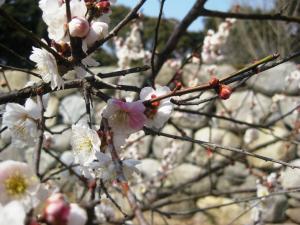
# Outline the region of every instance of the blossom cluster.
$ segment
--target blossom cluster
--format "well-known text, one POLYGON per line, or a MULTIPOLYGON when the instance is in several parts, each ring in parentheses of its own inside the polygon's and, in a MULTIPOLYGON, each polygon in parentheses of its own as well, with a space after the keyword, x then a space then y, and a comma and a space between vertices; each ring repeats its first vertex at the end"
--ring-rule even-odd
MULTIPOLYGON (((162 96, 171 92, 168 87, 157 86, 157 88, 146 87, 141 90, 140 96, 140 100, 132 102, 126 102, 126 101, 113 98, 108 100, 106 107, 102 110, 102 117, 106 119, 111 130, 112 136, 112 141, 110 144, 101 130, 97 132, 89 127, 85 124, 72 125, 72 146, 75 158, 75 162, 79 163, 84 176, 90 179, 95 178, 100 178, 104 180, 110 180, 119 178, 116 172, 115 162, 111 155, 111 148, 120 153, 122 150, 127 138, 132 134, 142 130, 144 126, 155 129, 160 129, 166 122, 168 120, 173 109, 173 105, 170 101, 170 98, 166 98, 162 100, 153 102, 148 105, 146 102, 152 99, 162 96)), ((124 174, 127 179, 131 177, 134 172, 139 172, 135 167, 139 162, 133 159, 122 159, 122 165, 124 174)))
POLYGON ((144 60, 145 64, 150 58, 150 52, 145 50, 143 46, 142 37, 142 35, 143 25, 141 21, 135 21, 131 26, 131 31, 129 35, 125 40, 121 37, 115 38, 115 41, 114 41, 116 49, 116 53, 118 60, 118 64, 120 68, 124 69, 129 68, 132 61, 144 60))
MULTIPOLYGON (((114 3, 116 1, 101 0, 100 2, 96 1, 91 1, 71 0, 70 5, 71 17, 68 21, 67 9, 66 2, 61 0, 39 0, 39 6, 43 12, 42 18, 48 27, 48 32, 51 43, 51 48, 63 57, 68 58, 71 56, 71 38, 80 39, 83 54, 87 52, 88 48, 93 46, 98 41, 104 38, 108 33, 108 26, 110 10, 110 2, 114 3), (93 11, 93 15, 89 14, 93 11)), ((63 88, 63 76, 65 71, 60 68, 54 56, 46 50, 34 47, 30 59, 37 64, 37 68, 41 73, 43 81, 51 84, 51 89, 59 89, 63 88)), ((74 68, 78 77, 84 77, 86 73, 82 66, 96 66, 99 64, 89 55, 80 60, 82 65, 79 65, 74 68)))
POLYGON ((228 38, 233 25, 237 21, 234 19, 226 19, 225 21, 220 24, 217 31, 211 30, 211 29, 207 31, 207 34, 204 39, 203 44, 201 55, 201 58, 204 64, 211 64, 217 61, 223 60, 223 56, 221 50, 222 47, 226 42, 228 38))

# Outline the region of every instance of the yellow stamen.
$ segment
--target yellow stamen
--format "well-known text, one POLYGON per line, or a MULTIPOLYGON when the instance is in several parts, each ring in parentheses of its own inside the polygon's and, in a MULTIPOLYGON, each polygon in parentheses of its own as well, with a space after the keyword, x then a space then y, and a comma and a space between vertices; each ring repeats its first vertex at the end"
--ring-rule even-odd
POLYGON ((19 197, 23 195, 26 191, 28 187, 28 181, 25 177, 20 174, 20 172, 17 172, 5 180, 4 184, 5 186, 6 192, 10 195, 14 197, 19 197))

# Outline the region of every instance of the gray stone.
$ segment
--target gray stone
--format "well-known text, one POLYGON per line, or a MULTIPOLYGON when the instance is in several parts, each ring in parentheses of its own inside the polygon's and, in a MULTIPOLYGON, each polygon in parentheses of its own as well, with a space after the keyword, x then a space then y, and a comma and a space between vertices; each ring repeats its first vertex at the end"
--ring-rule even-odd
MULTIPOLYGON (((227 206, 209 210, 209 214, 203 213, 197 213, 194 218, 194 223, 192 224, 208 224, 206 225, 213 224, 230 224, 238 215, 242 215, 242 213, 246 210, 241 205, 237 204, 233 204, 227 206)), ((198 199, 196 204, 198 208, 204 208, 225 204, 230 203, 234 201, 233 199, 222 197, 209 196, 202 198, 198 199)), ((251 213, 246 213, 237 220, 236 220, 234 224, 249 224, 249 221, 251 221, 251 213)))
MULTIPOLYGON (((276 142, 268 145, 255 151, 256 154, 268 157, 277 160, 281 160, 286 161, 290 160, 294 158, 296 154, 296 151, 295 146, 284 141, 278 141, 276 142)), ((272 134, 268 131, 265 130, 264 132, 260 131, 258 131, 258 138, 250 143, 248 146, 248 149, 254 149, 260 146, 270 142, 276 139, 274 135, 282 138, 288 134, 288 131, 283 128, 279 127, 274 127, 272 133, 272 134)), ((274 166, 278 166, 278 164, 259 159, 255 157, 250 157, 250 156, 246 158, 250 165, 259 168, 273 168, 274 166)))
MULTIPOLYGON (((18 90, 25 87, 25 86, 29 80, 29 76, 31 76, 27 73, 22 72, 18 71, 6 70, 5 73, 8 83, 12 91, 13 90, 18 90)), ((0 85, 0 92, 7 92, 10 90, 6 87, 8 86, 4 86, 0 85)), ((2 83, 5 82, 5 81, 1 74, 0 78, 0 82, 2 83)))
MULTIPOLYGON (((207 125, 208 121, 208 117, 191 113, 186 112, 174 111, 172 115, 172 121, 180 127, 183 128, 195 129, 199 129, 207 125)), ((198 111, 200 111, 204 113, 209 113, 212 109, 213 105, 212 102, 208 102, 203 104, 197 105, 182 106, 178 107, 180 108, 197 112, 198 111)), ((205 93, 201 95, 201 100, 206 99, 214 95, 210 92, 205 92, 205 93)), ((178 100, 182 100, 195 96, 195 94, 187 94, 189 95, 184 95, 183 97, 176 99, 178 100)), ((199 101, 199 99, 196 99, 192 101, 199 101)))
POLYGON ((168 84, 168 83, 173 77, 176 72, 176 70, 171 68, 167 63, 165 63, 158 74, 155 80, 156 83, 162 86, 164 86, 168 84))
MULTIPOLYGON (((55 159, 43 151, 41 151, 40 166, 40 173, 44 173, 49 167, 52 164, 56 161, 55 159)), ((35 167, 34 154, 35 156, 35 149, 36 148, 32 147, 26 150, 25 158, 28 164, 33 168, 35 167)))
POLYGON ((44 115, 47 117, 54 117, 50 119, 47 119, 45 123, 46 127, 51 127, 55 125, 57 121, 58 110, 59 104, 59 100, 58 98, 54 96, 50 96, 49 100, 48 101, 48 107, 47 105, 46 111, 44 115))
MULTIPOLYGON (((211 128, 211 132, 209 127, 206 127, 199 130, 195 133, 194 138, 197 140, 214 143, 220 145, 230 147, 239 147, 241 143, 241 141, 236 135, 231 132, 227 130, 215 128, 211 128), (210 137, 211 134, 211 139, 210 137)), ((204 166, 207 165, 209 158, 206 148, 203 147, 197 144, 195 144, 193 148, 193 151, 187 156, 187 160, 200 166, 204 166)), ((224 159, 224 157, 216 153, 213 153, 212 157, 212 161, 215 162, 224 159)), ((228 156, 228 155, 232 155, 232 152, 226 150, 220 149, 217 150, 217 151, 228 156)))
MULTIPOLYGON (((267 123, 272 121, 277 120, 283 115, 284 115, 294 109, 299 105, 299 97, 296 97, 284 96, 284 99, 280 100, 276 103, 274 102, 271 109, 273 112, 272 116, 267 120, 267 123)), ((283 122, 291 126, 292 127, 294 127, 297 120, 298 114, 297 110, 293 110, 295 111, 289 115, 284 117, 284 118, 279 120, 277 123, 280 124, 283 122)))
MULTIPOLYGON (((168 138, 161 136, 156 136, 154 137, 153 146, 153 152, 156 158, 161 159, 163 158, 167 150, 174 149, 175 158, 174 162, 180 163, 188 153, 191 149, 192 145, 192 143, 174 139, 168 138)), ((162 132, 174 135, 181 135, 179 131, 175 129, 172 125, 166 125, 162 130, 162 132)), ((191 131, 185 129, 187 136, 191 136, 191 131)))
POLYGON ((204 178, 197 182, 195 182, 191 185, 186 188, 185 187, 185 192, 189 193, 190 194, 202 194, 207 193, 212 190, 215 185, 217 178, 213 173, 209 178, 209 176, 204 178))
MULTIPOLYGON (((217 110, 216 114, 219 115, 224 115, 224 116, 249 123, 259 124, 261 121, 261 119, 265 117, 269 111, 272 102, 271 99, 259 93, 254 96, 254 92, 250 91, 241 91, 237 92, 234 92, 229 99, 221 102, 217 102, 217 110), (224 108, 225 107, 227 111, 231 112, 231 115, 229 117, 224 108)), ((242 130, 248 128, 248 126, 240 124, 234 123, 230 121, 220 119, 216 119, 217 124, 221 127, 234 130, 242 130)), ((272 85, 267 85, 270 86, 272 85)))
POLYGON ((137 165, 137 167, 141 172, 144 175, 149 178, 155 176, 157 173, 160 167, 161 163, 157 160, 152 159, 148 158, 149 159, 145 159, 141 160, 141 163, 137 165))
POLYGON ((286 213, 287 215, 290 219, 298 224, 300 224, 300 208, 291 208, 287 209, 286 213))
POLYGON ((71 138, 71 128, 66 130, 65 129, 69 127, 66 125, 58 125, 51 128, 51 131, 55 132, 59 132, 64 131, 60 134, 54 134, 52 138, 52 140, 50 146, 51 149, 59 151, 65 151, 70 149, 71 148, 70 144, 71 138))
MULTIPOLYGON (((184 67, 182 76, 183 80, 183 84, 190 87, 190 83, 198 79, 198 83, 195 84, 207 83, 210 80, 211 76, 208 72, 208 70, 210 67, 210 65, 201 65, 201 66, 200 70, 198 64, 188 64, 184 67)), ((215 74, 218 79, 222 79, 237 70, 236 69, 230 65, 226 64, 222 64, 217 66, 216 74, 215 74)))
POLYGON ((263 220, 267 222, 273 222, 277 223, 282 222, 285 220, 285 212, 288 206, 288 204, 287 197, 283 195, 276 195, 278 196, 273 196, 266 199, 265 201, 266 207, 264 207, 263 220))
POLYGON ((252 78, 248 81, 249 86, 253 86, 254 90, 256 90, 262 93, 264 93, 270 96, 275 94, 276 93, 298 94, 299 90, 297 82, 293 82, 289 85, 286 83, 285 78, 292 72, 296 70, 297 70, 297 66, 295 63, 289 62, 285 62, 287 63, 282 64, 271 69, 263 72, 259 74, 259 75, 252 78))
MULTIPOLYGON (((284 189, 299 187, 300 185, 300 170, 298 169, 287 168, 282 172, 281 177, 281 182, 284 189)), ((290 162, 289 163, 295 166, 300 166, 300 159, 297 159, 290 162)), ((295 192, 293 193, 289 193, 289 195, 296 198, 300 200, 300 193, 295 192)))
MULTIPOLYGON (((64 98, 61 102, 61 103, 59 107, 59 112, 62 116, 63 120, 63 123, 68 124, 73 124, 77 122, 79 122, 78 121, 86 111, 85 102, 82 96, 76 95, 72 95, 64 98)), ((87 119, 87 117, 85 116, 79 121, 86 121, 87 119)))
POLYGON ((231 184, 238 185, 243 183, 248 175, 249 175, 249 171, 247 170, 245 165, 241 163, 237 162, 233 165, 231 165, 225 168, 224 173, 225 177, 228 179, 231 184))
POLYGON ((293 208, 300 208, 300 200, 298 200, 294 198, 290 198, 288 201, 289 206, 291 206, 293 208))
POLYGON ((149 135, 145 136, 143 131, 140 131, 130 135, 128 139, 126 141, 127 144, 125 146, 124 150, 123 150, 125 157, 129 158, 133 158, 142 159, 148 156, 150 149, 150 145, 152 141, 152 136, 149 135))
POLYGON ((194 179, 195 178, 200 175, 202 170, 198 167, 194 165, 190 164, 184 163, 173 169, 173 171, 169 174, 167 179, 166 182, 166 186, 176 186, 187 182, 194 179))

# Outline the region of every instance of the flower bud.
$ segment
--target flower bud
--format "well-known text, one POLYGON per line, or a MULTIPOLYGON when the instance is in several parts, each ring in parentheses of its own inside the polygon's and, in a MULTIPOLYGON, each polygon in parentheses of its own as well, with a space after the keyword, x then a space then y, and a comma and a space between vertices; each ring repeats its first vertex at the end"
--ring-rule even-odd
POLYGON ((69 23, 69 31, 71 36, 74 37, 78 37, 82 38, 86 36, 88 34, 90 27, 88 21, 84 18, 74 17, 69 23))
POLYGON ((110 2, 107 0, 102 0, 96 4, 96 7, 102 11, 100 12, 107 13, 108 13, 110 8, 110 2))
POLYGON ((88 47, 92 46, 95 42, 105 37, 108 33, 108 25, 106 23, 100 22, 95 22, 91 24, 90 30, 88 34, 85 39, 86 42, 88 47))
POLYGON ((225 100, 229 98, 232 92, 232 90, 229 86, 221 84, 220 86, 219 93, 220 94, 218 94, 221 99, 225 100))
POLYGON ((62 194, 58 193, 49 197, 46 201, 46 205, 44 211, 43 217, 46 222, 52 225, 63 225, 67 224, 70 212, 70 206, 62 194))
POLYGON ((216 77, 212 77, 209 82, 210 87, 215 88, 217 88, 220 84, 219 85, 219 81, 216 77))

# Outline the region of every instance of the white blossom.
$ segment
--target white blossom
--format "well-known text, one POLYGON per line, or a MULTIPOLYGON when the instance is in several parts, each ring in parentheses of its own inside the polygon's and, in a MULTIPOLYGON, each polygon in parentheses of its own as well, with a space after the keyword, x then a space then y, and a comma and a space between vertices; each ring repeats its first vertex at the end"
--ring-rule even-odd
POLYGON ((31 99, 27 99, 25 106, 15 103, 8 103, 5 108, 5 111, 3 115, 3 120, 2 125, 7 127, 11 133, 12 139, 15 141, 20 141, 29 145, 32 145, 36 143, 38 137, 38 133, 37 122, 41 118, 40 111, 40 106, 35 102, 31 99))
POLYGON ((95 154, 100 151, 101 140, 100 139, 96 131, 93 130, 84 125, 73 125, 72 128, 72 138, 71 143, 76 162, 83 166, 88 166, 95 158, 95 154))
MULTIPOLYGON (((38 3, 43 12, 43 19, 47 25, 48 27, 49 38, 54 40, 57 42, 62 41, 60 40, 68 41, 68 38, 66 38, 67 23, 66 8, 66 4, 61 0, 42 0, 38 3)), ((72 18, 76 17, 83 18, 85 17, 87 10, 85 3, 85 1, 75 0, 71 0, 70 2, 71 16, 72 18)))
POLYGON ((37 65, 38 70, 40 70, 42 77, 42 78, 46 83, 50 82, 51 84, 51 88, 52 90, 56 88, 59 89, 63 88, 64 83, 62 78, 59 74, 57 64, 55 59, 53 55, 47 51, 48 50, 33 47, 33 50, 31 55, 30 56, 30 60, 35 62, 37 65))
MULTIPOLYGON (((97 152, 96 155, 98 162, 94 163, 94 168, 99 168, 100 170, 100 177, 104 180, 108 180, 117 179, 118 177, 118 173, 117 175, 115 164, 112 159, 110 154, 105 154, 101 152, 97 152)), ((130 179, 132 177, 133 173, 139 173, 139 171, 136 167, 140 162, 140 161, 132 159, 126 159, 121 161, 121 163, 124 175, 126 179, 130 179)))
MULTIPOLYGON (((160 129, 170 117, 173 109, 173 105, 170 101, 170 98, 167 98, 153 104, 148 108, 147 108, 145 113, 147 117, 146 126, 153 128, 160 129)), ((157 85, 155 91, 153 88, 149 87, 145 87, 141 90, 140 95, 140 99, 144 101, 147 100, 161 96, 162 96, 171 92, 169 88, 166 86, 162 87, 162 86, 157 85)))
POLYGON ((3 206, 3 205, 0 204, 0 225, 24 225, 25 223, 26 214, 25 210, 23 206, 20 202, 16 201, 12 201, 7 204, 3 206))
POLYGON ((23 204, 27 212, 31 208, 36 206, 39 202, 38 196, 41 189, 39 181, 31 169, 28 164, 21 162, 8 160, 0 163, 0 203, 5 204, 11 201, 15 200, 19 201, 23 204))

